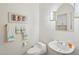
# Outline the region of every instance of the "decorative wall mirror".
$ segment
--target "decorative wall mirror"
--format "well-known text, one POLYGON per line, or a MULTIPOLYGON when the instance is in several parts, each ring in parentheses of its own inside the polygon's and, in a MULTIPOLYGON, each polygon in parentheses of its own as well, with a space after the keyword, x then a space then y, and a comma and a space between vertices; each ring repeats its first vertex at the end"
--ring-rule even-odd
POLYGON ((64 4, 62 5, 57 9, 56 14, 56 30, 58 30, 63 31, 61 30, 66 31, 73 31, 73 23, 74 17, 73 19, 74 13, 74 9, 72 5, 68 4, 64 4))
POLYGON ((61 14, 63 15, 59 15, 57 16, 56 27, 57 30, 63 30, 67 31, 67 14, 61 14))

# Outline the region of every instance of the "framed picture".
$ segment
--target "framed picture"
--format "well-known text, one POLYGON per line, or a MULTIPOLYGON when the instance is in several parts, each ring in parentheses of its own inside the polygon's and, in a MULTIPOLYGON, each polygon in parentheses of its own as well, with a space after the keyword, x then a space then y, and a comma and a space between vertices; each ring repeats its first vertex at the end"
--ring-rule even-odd
POLYGON ((13 13, 8 12, 10 13, 8 13, 8 18, 9 22, 25 22, 25 18, 27 18, 25 16, 13 13))

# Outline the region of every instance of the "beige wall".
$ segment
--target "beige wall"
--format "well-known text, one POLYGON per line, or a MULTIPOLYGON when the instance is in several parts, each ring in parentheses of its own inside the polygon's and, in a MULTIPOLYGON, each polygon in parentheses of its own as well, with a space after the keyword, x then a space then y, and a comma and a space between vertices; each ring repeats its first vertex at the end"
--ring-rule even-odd
POLYGON ((37 42, 38 42, 39 38, 39 6, 38 5, 40 4, 30 4, 26 3, 28 4, 0 4, 0 54, 23 54, 27 49, 29 47, 37 42), (28 39, 29 41, 27 46, 22 47, 22 38, 20 34, 16 35, 17 37, 17 39, 12 42, 8 42, 6 43, 3 41, 7 38, 4 36, 6 36, 5 32, 5 28, 4 25, 8 23, 8 12, 13 12, 17 14, 21 14, 26 16, 27 17, 26 21, 27 19, 26 24, 27 22, 27 30, 29 30, 28 34, 26 35, 28 35, 28 39))
POLYGON ((55 31, 55 21, 50 21, 49 15, 51 10, 54 11, 56 11, 61 4, 59 3, 52 3, 54 4, 50 3, 45 3, 47 4, 40 4, 40 10, 38 11, 40 11, 39 15, 40 13, 39 19, 40 17, 39 24, 40 24, 39 27, 39 37, 40 41, 42 41, 46 43, 47 42, 51 41, 52 39, 52 35, 50 35, 54 32, 52 31, 55 31))

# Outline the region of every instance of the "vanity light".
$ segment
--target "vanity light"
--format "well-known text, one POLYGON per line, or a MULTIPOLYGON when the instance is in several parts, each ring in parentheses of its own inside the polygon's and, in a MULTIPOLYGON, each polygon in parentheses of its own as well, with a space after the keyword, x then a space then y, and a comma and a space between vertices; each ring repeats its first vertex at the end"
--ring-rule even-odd
POLYGON ((50 11, 50 19, 52 22, 53 18, 53 11, 50 11))
POLYGON ((56 11, 50 11, 50 21, 52 21, 56 20, 56 11))

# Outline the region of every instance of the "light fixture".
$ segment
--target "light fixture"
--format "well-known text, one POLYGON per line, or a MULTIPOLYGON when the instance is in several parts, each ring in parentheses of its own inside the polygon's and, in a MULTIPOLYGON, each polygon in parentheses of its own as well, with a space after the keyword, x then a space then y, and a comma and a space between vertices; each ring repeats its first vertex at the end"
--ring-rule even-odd
POLYGON ((56 12, 51 10, 50 13, 50 21, 55 21, 56 19, 56 12))

